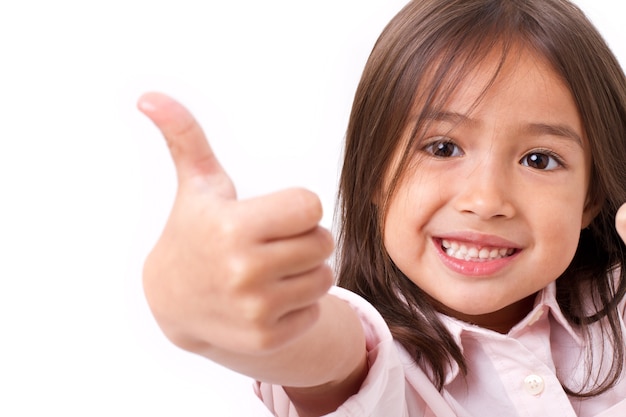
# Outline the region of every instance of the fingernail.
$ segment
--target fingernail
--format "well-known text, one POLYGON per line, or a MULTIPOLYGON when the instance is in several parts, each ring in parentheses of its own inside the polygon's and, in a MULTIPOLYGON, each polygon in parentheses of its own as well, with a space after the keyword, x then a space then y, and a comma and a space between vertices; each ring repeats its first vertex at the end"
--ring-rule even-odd
POLYGON ((148 101, 142 100, 138 102, 137 106, 140 111, 145 112, 152 112, 155 110, 155 106, 150 102, 148 101))

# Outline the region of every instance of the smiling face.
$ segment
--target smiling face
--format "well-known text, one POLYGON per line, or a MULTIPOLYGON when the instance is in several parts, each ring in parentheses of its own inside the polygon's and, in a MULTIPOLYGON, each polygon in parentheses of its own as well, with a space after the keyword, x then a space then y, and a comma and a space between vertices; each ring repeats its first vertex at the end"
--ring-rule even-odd
MULTIPOLYGON (((592 218, 592 212, 586 209, 590 156, 581 120, 570 91, 549 65, 529 51, 511 52, 493 85, 484 91, 499 61, 499 54, 485 60, 460 86, 441 111, 431 113, 422 139, 412 151, 408 166, 389 200, 384 221, 384 245, 393 262, 412 281, 431 297, 439 309, 450 315, 497 331, 506 332, 530 311, 535 293, 559 277, 571 261, 577 248, 580 232, 592 218)), ((401 156, 398 152, 395 157, 396 165, 401 156)), ((388 172, 387 187, 393 172, 388 172)))

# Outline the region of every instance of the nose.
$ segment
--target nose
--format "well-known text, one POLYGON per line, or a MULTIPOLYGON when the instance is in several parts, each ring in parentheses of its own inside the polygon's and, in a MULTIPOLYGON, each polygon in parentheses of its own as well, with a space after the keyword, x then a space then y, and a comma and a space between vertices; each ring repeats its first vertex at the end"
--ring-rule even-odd
POLYGON ((515 214, 515 209, 514 200, 516 191, 510 174, 493 163, 486 163, 484 162, 473 168, 464 178, 460 178, 457 188, 458 192, 454 201, 455 208, 460 212, 474 215, 483 220, 488 220, 494 218, 512 218, 515 214))

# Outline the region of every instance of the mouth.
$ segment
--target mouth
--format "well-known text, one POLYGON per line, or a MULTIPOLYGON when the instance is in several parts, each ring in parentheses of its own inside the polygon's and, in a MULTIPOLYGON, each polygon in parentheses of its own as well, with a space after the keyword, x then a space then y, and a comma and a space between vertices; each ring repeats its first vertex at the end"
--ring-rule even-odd
POLYGON ((508 247, 484 246, 462 241, 457 241, 449 239, 440 239, 440 245, 443 252, 448 256, 455 259, 471 262, 487 262, 505 258, 512 256, 517 252, 517 249, 508 247))

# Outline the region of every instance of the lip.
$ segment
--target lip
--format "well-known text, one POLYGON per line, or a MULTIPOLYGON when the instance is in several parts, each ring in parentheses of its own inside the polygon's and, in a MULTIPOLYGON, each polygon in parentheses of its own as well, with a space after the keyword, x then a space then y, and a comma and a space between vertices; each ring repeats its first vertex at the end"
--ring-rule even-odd
POLYGON ((475 277, 488 277, 496 274, 511 265, 521 252, 520 246, 506 239, 497 236, 484 234, 473 232, 464 232, 460 233, 456 233, 440 235, 432 239, 437 254, 445 266, 452 271, 461 275, 475 277), (452 257, 446 254, 442 247, 442 241, 445 239, 460 242, 464 242, 470 245, 482 247, 492 247, 514 249, 514 253, 506 257, 492 260, 477 262, 463 260, 452 257))

